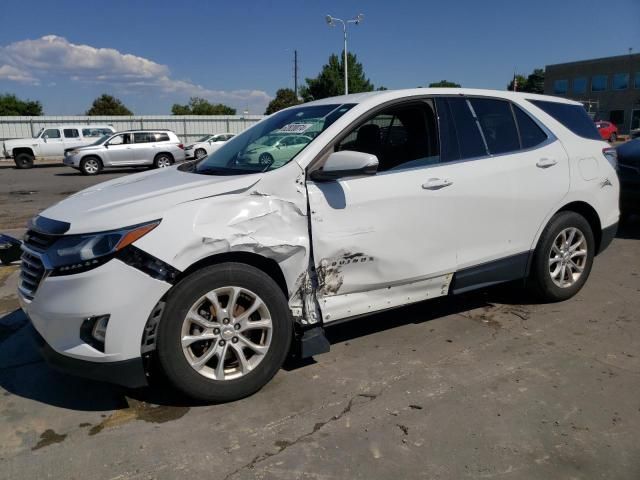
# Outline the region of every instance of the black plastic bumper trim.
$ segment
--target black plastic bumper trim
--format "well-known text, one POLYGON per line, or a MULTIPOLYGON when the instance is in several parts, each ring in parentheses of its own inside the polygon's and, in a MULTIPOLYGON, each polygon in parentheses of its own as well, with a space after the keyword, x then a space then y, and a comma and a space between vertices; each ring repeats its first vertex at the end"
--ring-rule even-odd
POLYGON ((463 269, 455 273, 450 288, 451 293, 456 294, 501 283, 524 278, 527 276, 527 268, 532 252, 523 252, 523 253, 492 261, 479 265, 463 269))
POLYGON ((131 388, 143 387, 148 385, 142 358, 136 358, 128 360, 112 362, 94 362, 76 359, 56 352, 31 325, 34 339, 42 356, 50 366, 59 371, 76 376, 119 385, 131 388))
POLYGON ((616 235, 618 228, 618 222, 606 228, 602 229, 601 238, 600 244, 597 253, 598 254, 602 253, 612 242, 616 235))

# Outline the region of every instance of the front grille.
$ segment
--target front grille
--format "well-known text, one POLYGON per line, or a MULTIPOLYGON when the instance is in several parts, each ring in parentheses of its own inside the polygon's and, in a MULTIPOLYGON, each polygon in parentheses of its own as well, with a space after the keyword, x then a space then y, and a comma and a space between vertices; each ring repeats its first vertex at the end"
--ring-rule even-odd
POLYGON ((47 271, 40 254, 45 252, 60 236, 47 234, 31 229, 25 234, 22 248, 20 282, 19 289, 22 294, 28 299, 32 299, 47 271))
POLYGON ((20 283, 19 288, 22 294, 28 299, 32 299, 36 291, 46 272, 44 265, 40 257, 33 252, 23 247, 23 253, 21 257, 21 264, 20 283))

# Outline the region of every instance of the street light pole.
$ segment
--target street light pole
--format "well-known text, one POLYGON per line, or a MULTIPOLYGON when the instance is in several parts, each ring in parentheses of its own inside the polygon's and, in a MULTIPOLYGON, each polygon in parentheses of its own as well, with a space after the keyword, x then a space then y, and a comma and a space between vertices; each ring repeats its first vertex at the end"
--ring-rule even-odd
POLYGON ((348 63, 347 40, 347 24, 352 23, 359 25, 363 20, 364 16, 363 14, 359 14, 354 18, 346 21, 327 15, 325 19, 328 25, 334 27, 336 22, 340 22, 343 27, 344 49, 344 87, 345 95, 349 94, 348 93, 348 63))

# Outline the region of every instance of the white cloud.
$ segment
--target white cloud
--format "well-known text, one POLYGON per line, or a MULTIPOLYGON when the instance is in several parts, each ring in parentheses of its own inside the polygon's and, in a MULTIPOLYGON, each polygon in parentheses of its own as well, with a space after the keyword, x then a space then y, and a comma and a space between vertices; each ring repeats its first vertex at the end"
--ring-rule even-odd
POLYGON ((127 92, 155 89, 159 93, 185 97, 200 96, 215 102, 229 103, 241 109, 248 105, 252 111, 262 111, 271 98, 264 90, 215 90, 183 80, 173 78, 167 65, 160 64, 146 58, 130 54, 125 54, 115 49, 74 44, 62 37, 54 35, 48 35, 40 38, 15 42, 0 48, 0 79, 31 84, 39 84, 42 78, 54 76, 66 77, 72 81, 90 83, 100 83, 110 85, 120 91, 127 92))
POLYGON ((4 80, 8 80, 17 82, 37 85, 39 82, 35 77, 31 76, 28 72, 15 67, 10 65, 0 65, 0 79, 4 80))

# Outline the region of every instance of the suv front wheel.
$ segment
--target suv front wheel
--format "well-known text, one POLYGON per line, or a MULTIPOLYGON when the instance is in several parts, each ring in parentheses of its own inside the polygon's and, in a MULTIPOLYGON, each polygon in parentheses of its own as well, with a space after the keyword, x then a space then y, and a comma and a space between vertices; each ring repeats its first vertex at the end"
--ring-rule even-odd
POLYGON ((21 153, 16 155, 14 161, 18 169, 26 169, 34 167, 34 157, 27 153, 21 153))
POLYGON ((533 283, 542 301, 556 302, 568 299, 575 295, 582 287, 590 274, 595 253, 595 242, 593 232, 590 225, 584 217, 575 212, 565 211, 557 214, 552 218, 542 233, 535 252, 531 272, 533 283))
POLYGON ((243 398, 257 391, 269 381, 281 367, 288 353, 293 333, 292 320, 285 295, 272 278, 258 269, 239 263, 223 263, 199 270, 182 280, 170 293, 158 330, 157 351, 160 364, 170 382, 177 388, 191 397, 206 401, 225 402, 243 398))
POLYGON ((85 175, 95 175, 102 170, 102 162, 96 157, 85 157, 80 163, 80 168, 81 172, 85 175))

